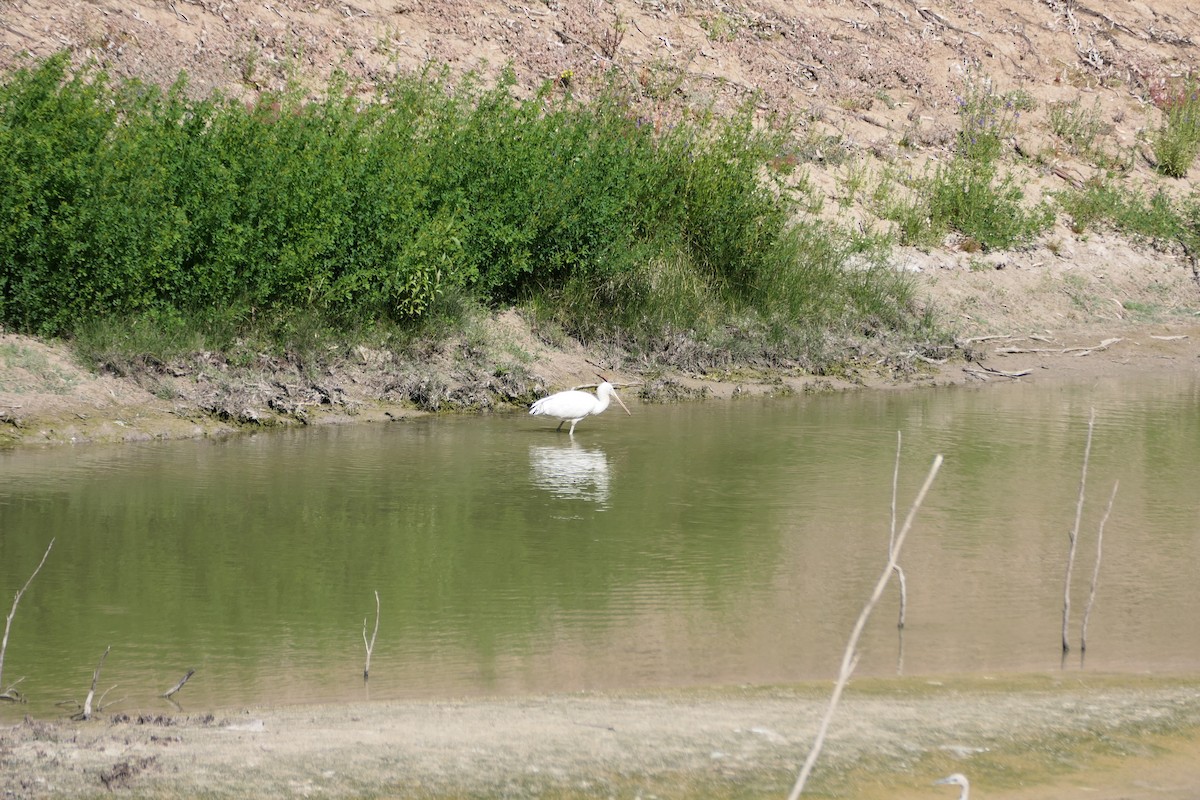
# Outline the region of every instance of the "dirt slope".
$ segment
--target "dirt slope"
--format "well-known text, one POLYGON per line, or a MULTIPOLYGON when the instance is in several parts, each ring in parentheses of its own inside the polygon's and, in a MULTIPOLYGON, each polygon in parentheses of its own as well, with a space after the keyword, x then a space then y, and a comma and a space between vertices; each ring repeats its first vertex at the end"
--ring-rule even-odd
MULTIPOLYGON (((826 215, 875 225, 862 199, 886 170, 916 170, 945 155, 958 125, 956 99, 966 75, 993 80, 998 91, 1021 90, 1033 100, 1012 141, 1011 167, 1033 198, 1087 178, 1098 167, 1050 130, 1052 104, 1078 101, 1095 115, 1097 147, 1123 160, 1121 180, 1136 186, 1159 182, 1145 138, 1161 118, 1149 98, 1164 81, 1194 67, 1200 14, 1184 0, 1083 5, 1063 0, 1020 4, 1005 0, 937 2, 810 0, 806 2, 558 2, 341 2, 284 0, 242 2, 9 0, 0 4, 0 70, 68 47, 78 62, 97 61, 115 74, 166 84, 185 70, 196 94, 216 89, 248 99, 298 77, 316 93, 333 70, 343 70, 365 86, 430 62, 490 75, 510 63, 524 92, 548 80, 566 80, 583 97, 614 67, 635 92, 651 120, 668 101, 725 109, 752 99, 763 113, 787 113, 802 123, 796 153, 826 215)), ((68 441, 198 435, 252 423, 385 418, 401 413, 392 398, 420 396, 425 407, 522 402, 540 390, 589 381, 597 366, 630 379, 640 370, 617 354, 585 353, 566 341, 551 346, 511 314, 479 323, 487 358, 466 365, 456 347, 426 355, 424 365, 391 363, 386 355, 364 352, 333 374, 311 376, 289 363, 262 363, 260 379, 232 383, 219 364, 201 363, 134 382, 92 375, 46 344, 7 337, 0 345, 0 415, 8 441, 68 441)), ((1169 243, 1135 243, 1094 231, 1079 236, 1061 225, 1022 252, 978 254, 951 241, 931 252, 900 249, 895 259, 964 339, 987 334, 1036 335, 1065 347, 1123 335, 1175 335, 1195 322, 1200 296, 1192 264, 1169 243)), ((712 385, 713 375, 673 375, 669 392, 773 391, 773 382, 712 385)), ((1166 181, 1177 196, 1191 191, 1190 179, 1166 181)), ((866 373, 851 383, 876 380, 866 373)))

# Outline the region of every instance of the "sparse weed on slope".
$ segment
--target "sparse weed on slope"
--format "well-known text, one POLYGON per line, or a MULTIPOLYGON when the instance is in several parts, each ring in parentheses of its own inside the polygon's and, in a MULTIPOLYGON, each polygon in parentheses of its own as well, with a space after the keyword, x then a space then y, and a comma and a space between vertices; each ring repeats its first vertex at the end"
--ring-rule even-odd
POLYGON ((1171 178, 1185 178, 1200 150, 1200 82, 1195 75, 1190 73, 1177 82, 1161 81, 1151 88, 1151 101, 1164 113, 1163 123, 1154 136, 1152 144, 1159 172, 1171 178))
POLYGON ((963 94, 959 98, 960 127, 955 140, 955 150, 950 160, 938 166, 933 173, 911 180, 911 192, 907 199, 897 199, 888 191, 877 191, 876 213, 897 223, 901 242, 927 246, 936 243, 950 231, 957 231, 987 249, 1006 249, 1027 243, 1053 223, 1053 211, 1045 203, 1027 208, 1022 188, 1011 174, 1002 175, 1000 167, 1005 141, 1015 130, 1025 99, 1018 94, 997 95, 989 81, 971 78, 964 82, 963 94))

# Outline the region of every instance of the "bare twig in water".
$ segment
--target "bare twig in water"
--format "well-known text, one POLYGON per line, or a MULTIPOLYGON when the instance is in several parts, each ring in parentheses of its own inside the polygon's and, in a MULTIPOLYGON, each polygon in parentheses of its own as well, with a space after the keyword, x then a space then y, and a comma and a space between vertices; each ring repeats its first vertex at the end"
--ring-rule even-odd
POLYGON ((943 462, 943 456, 939 454, 935 457, 925 481, 912 505, 896 538, 887 563, 868 601, 855 624, 843 656, 841 670, 833 691, 829 705, 820 723, 816 739, 787 800, 797 800, 819 755, 838 701, 858 661, 856 652, 857 644, 870 614, 879 600, 891 575, 904 542, 912 526, 916 514, 923 502, 943 462))
POLYGON ((1094 407, 1090 415, 1079 490, 1074 524, 1069 536, 1069 549, 1064 582, 1064 595, 1062 625, 1062 651, 1064 655, 1069 652, 1068 627, 1069 627, 1071 578, 1077 546, 1078 535, 1084 503, 1087 472, 1093 433, 1095 417, 1094 407))
POLYGON ((1088 602, 1083 617, 1081 628, 1081 653, 1087 651, 1087 628, 1091 612, 1095 599, 1102 554, 1102 545, 1104 529, 1112 510, 1119 485, 1119 481, 1115 481, 1106 509, 1099 526, 1097 541, 1095 562, 1088 602))
MULTIPOLYGON (((897 430, 897 446, 892 487, 891 517, 889 547, 889 559, 893 555, 895 548, 896 524, 896 511, 898 480, 902 443, 902 432, 897 430)), ((906 580, 903 570, 897 563, 894 567, 898 580, 900 594, 898 628, 903 629, 905 624, 907 599, 906 580)))
POLYGON ((374 630, 369 642, 366 635, 367 627, 366 617, 364 620, 362 633, 366 652, 366 657, 363 675, 365 681, 369 679, 370 662, 375 644, 378 631, 380 614, 380 600, 378 591, 374 591, 376 602, 376 616, 374 630))
POLYGON ((161 696, 167 699, 171 699, 173 695, 179 692, 195 673, 195 669, 191 667, 180 680, 179 682, 161 696))
POLYGON ((81 712, 73 717, 78 720, 89 720, 93 712, 92 705, 95 694, 96 688, 103 664, 111 649, 111 645, 109 645, 102 655, 94 671, 91 686, 86 698, 81 712))
MULTIPOLYGON (((56 540, 52 538, 47 547, 40 562, 23 586, 15 595, 10 611, 7 617, 2 641, 0 641, 0 687, 3 687, 3 666, 12 622, 20 600, 44 564, 56 540)), ((20 694, 14 690, 20 679, 16 683, 4 689, 0 695, 0 699, 14 701, 20 699, 20 694)))

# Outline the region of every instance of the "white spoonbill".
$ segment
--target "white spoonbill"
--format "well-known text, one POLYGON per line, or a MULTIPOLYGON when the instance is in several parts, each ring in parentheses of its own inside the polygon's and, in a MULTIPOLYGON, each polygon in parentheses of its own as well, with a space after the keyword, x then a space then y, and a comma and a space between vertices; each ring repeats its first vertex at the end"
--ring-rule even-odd
POLYGON ((597 387, 595 395, 576 389, 560 392, 541 399, 532 404, 529 414, 551 416, 560 420, 557 430, 561 430, 563 423, 570 421, 569 435, 573 436, 574 429, 578 422, 587 416, 600 414, 608 408, 611 399, 615 399, 627 413, 631 413, 617 394, 614 384, 604 379, 597 387))
POLYGON ((959 800, 968 800, 969 796, 969 782, 965 775, 959 773, 955 773, 934 782, 934 785, 955 785, 961 787, 961 792, 959 796, 959 800))

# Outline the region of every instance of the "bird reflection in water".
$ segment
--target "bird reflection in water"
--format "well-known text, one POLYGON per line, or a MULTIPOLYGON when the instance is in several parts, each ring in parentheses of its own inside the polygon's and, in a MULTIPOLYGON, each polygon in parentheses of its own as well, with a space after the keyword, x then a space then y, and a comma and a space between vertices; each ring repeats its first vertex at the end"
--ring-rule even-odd
POLYGON ((610 478, 608 461, 605 452, 598 448, 580 446, 574 442, 564 445, 531 445, 529 449, 534 484, 558 498, 584 500, 607 506, 610 490, 610 478))

